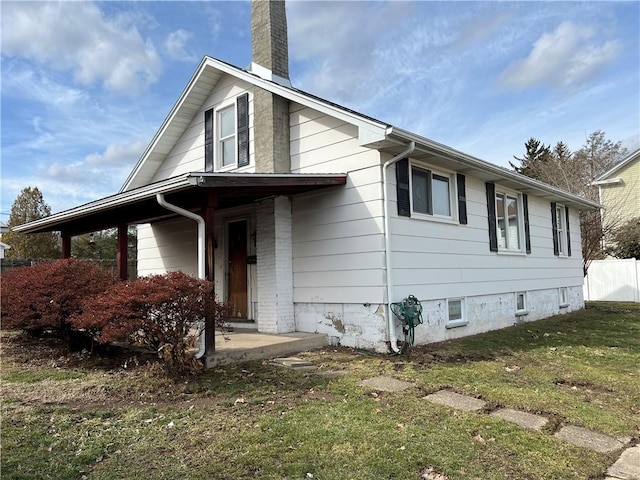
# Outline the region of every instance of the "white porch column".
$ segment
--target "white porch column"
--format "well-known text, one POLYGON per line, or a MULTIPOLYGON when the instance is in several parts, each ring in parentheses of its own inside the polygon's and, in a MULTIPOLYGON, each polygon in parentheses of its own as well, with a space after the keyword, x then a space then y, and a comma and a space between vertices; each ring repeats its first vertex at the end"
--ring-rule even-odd
POLYGON ((258 331, 264 333, 285 333, 295 331, 295 323, 293 297, 292 221, 291 202, 289 197, 280 196, 263 200, 257 206, 256 250, 257 261, 258 310, 257 321, 258 331))

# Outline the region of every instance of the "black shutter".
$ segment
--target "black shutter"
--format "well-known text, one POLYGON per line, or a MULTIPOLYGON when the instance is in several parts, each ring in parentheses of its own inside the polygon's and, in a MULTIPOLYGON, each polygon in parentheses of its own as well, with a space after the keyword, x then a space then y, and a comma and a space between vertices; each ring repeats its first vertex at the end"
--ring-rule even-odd
POLYGON ((497 230, 495 191, 495 184, 490 182, 485 183, 486 189, 487 206, 488 216, 488 224, 490 248, 490 251, 496 252, 498 251, 497 230))
POLYGON ((237 136, 238 158, 238 167, 240 167, 248 165, 250 160, 249 155, 249 118, 248 105, 249 107, 248 93, 245 93, 237 98, 236 102, 237 106, 237 136))
POLYGON ((524 221, 525 243, 526 253, 529 254, 531 253, 531 249, 530 226, 529 220, 528 199, 528 195, 523 193, 522 197, 523 205, 524 221))
POLYGON ((458 173, 456 175, 457 188, 458 202, 458 218, 460 224, 468 224, 467 217, 466 194, 465 181, 465 175, 458 173))
POLYGON ((214 109, 209 109, 204 112, 204 123, 205 127, 204 138, 204 163, 205 171, 210 172, 214 172, 214 155, 213 142, 214 136, 213 125, 214 109))
POLYGON ((569 207, 565 207, 566 228, 567 240, 567 255, 571 257, 571 242, 570 237, 569 216, 569 207))
POLYGON ((551 201, 551 211, 552 231, 553 241, 554 255, 559 255, 559 244, 558 239, 557 220, 556 203, 551 201))
POLYGON ((396 162, 396 176, 397 198, 398 215, 401 216, 410 217, 410 202, 409 179, 408 159, 406 158, 396 162))

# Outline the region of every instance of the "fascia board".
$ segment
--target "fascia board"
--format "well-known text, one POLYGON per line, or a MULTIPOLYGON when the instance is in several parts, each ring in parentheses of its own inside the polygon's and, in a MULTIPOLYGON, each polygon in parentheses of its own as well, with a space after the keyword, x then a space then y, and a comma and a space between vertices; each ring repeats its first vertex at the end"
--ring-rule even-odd
POLYGON ((606 172, 594 180, 593 185, 598 185, 602 184, 603 180, 617 172, 635 160, 640 159, 640 148, 632 153, 626 158, 606 172))
POLYGON ((120 190, 121 193, 129 189, 132 181, 137 175, 144 164, 147 157, 153 150, 180 108, 189 95, 197 81, 206 67, 208 58, 204 57, 200 64, 192 76, 187 85, 163 122, 157 131, 124 183, 120 190))
POLYGON ((128 204, 138 200, 154 196, 158 193, 166 193, 186 187, 190 186, 189 179, 189 174, 183 175, 132 190, 123 192, 107 197, 67 210, 21 225, 12 228, 15 232, 25 233, 45 227, 51 226, 71 219, 75 217, 80 217, 103 210, 128 204))
POLYGON ((395 137, 407 141, 414 141, 417 149, 423 148, 429 151, 433 151, 469 167, 487 172, 499 179, 508 180, 527 188, 542 192, 565 199, 586 209, 600 209, 601 205, 581 197, 545 183, 508 170, 507 169, 461 152, 445 145, 414 134, 410 132, 393 127, 388 130, 388 137, 395 137))

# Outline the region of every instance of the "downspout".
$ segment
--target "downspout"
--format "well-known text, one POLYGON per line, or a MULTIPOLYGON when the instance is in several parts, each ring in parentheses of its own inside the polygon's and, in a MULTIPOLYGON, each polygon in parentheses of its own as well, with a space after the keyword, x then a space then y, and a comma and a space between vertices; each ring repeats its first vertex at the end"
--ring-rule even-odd
POLYGON ((382 187, 385 248, 386 275, 387 297, 386 312, 388 323, 389 342, 394 353, 401 354, 400 350, 397 346, 397 338, 395 321, 391 309, 393 285, 392 278, 391 251, 391 243, 389 229, 389 218, 387 192, 387 169, 389 167, 413 152, 415 148, 415 142, 411 141, 407 149, 384 163, 383 168, 383 183, 382 187))
MULTIPOLYGON (((203 280, 206 279, 206 272, 205 265, 206 261, 205 240, 205 220, 201 216, 172 204, 168 203, 162 193, 156 193, 156 199, 159 205, 173 212, 193 220, 197 222, 198 226, 197 236, 198 278, 203 280)), ((196 353, 195 358, 199 359, 203 357, 205 353, 205 339, 204 330, 200 333, 199 344, 199 351, 196 353)))

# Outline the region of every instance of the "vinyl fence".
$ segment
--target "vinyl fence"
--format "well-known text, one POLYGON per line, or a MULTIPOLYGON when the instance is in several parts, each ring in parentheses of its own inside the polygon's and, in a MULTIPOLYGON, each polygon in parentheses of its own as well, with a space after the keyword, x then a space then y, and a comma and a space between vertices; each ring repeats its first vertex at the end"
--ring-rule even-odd
POLYGON ((640 302, 640 260, 632 259, 609 259, 607 260, 597 260, 592 262, 589 267, 587 276, 585 278, 583 287, 585 300, 590 301, 617 301, 640 302))

